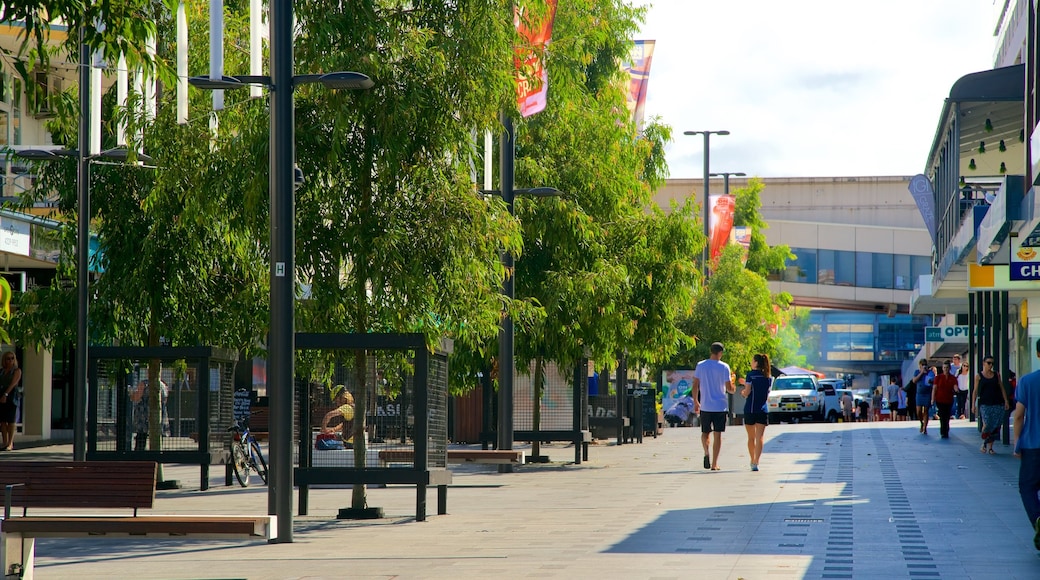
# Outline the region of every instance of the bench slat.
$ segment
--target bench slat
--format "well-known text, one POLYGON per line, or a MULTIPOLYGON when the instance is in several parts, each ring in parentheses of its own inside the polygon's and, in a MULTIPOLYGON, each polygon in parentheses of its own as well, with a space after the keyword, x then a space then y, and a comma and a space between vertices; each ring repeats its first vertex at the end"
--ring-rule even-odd
MULTIPOLYGON (((524 452, 513 450, 447 450, 447 463, 487 463, 510 464, 524 464, 524 452)), ((414 450, 384 450, 379 452, 379 459, 385 462, 414 463, 414 450)))
POLYGON ((25 537, 47 537, 98 536, 112 535, 143 536, 155 535, 164 536, 225 537, 229 536, 250 537, 270 537, 270 516, 150 516, 128 517, 30 517, 11 518, 0 523, 0 528, 6 534, 19 534, 25 537))
POLYGON ((148 509, 154 505, 157 464, 151 461, 32 462, 9 461, 0 463, 0 485, 23 484, 12 489, 12 507, 29 508, 109 508, 148 509))

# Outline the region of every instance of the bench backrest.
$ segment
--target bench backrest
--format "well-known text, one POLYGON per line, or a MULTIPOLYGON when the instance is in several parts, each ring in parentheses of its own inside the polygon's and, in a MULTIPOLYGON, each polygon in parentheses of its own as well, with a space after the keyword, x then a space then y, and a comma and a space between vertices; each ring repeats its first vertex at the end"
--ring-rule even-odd
POLYGON ((32 508, 133 508, 135 516, 138 508, 151 508, 154 502, 157 471, 157 463, 150 461, 0 461, 0 485, 24 484, 11 487, 11 507, 32 508))

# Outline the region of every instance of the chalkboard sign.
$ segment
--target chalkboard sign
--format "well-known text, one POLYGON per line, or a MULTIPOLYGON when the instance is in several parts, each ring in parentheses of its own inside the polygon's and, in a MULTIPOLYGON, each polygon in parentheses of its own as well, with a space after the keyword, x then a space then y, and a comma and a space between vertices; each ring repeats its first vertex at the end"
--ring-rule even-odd
POLYGON ((244 389, 239 389, 234 392, 233 405, 233 416, 236 422, 241 424, 246 422, 250 415, 251 391, 244 389))

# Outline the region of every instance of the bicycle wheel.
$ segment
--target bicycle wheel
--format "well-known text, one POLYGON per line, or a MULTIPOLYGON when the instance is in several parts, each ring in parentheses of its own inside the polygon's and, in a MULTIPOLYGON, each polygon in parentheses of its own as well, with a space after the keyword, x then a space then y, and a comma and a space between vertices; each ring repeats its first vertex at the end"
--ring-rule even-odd
POLYGON ((268 482, 268 468, 259 443, 254 439, 250 439, 250 446, 252 451, 251 458, 252 466, 257 472, 266 485, 268 482))
POLYGON ((242 487, 247 487, 249 484, 249 460, 248 453, 244 444, 240 441, 231 441, 231 457, 233 469, 237 480, 242 487))

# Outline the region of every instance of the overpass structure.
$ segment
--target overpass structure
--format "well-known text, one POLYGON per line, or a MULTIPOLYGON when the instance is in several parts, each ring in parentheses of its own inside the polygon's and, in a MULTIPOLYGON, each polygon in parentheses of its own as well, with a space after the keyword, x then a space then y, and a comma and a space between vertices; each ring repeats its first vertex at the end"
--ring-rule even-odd
MULTIPOLYGON (((909 190, 910 176, 865 177, 761 178, 765 185, 761 195, 761 213, 770 226, 765 232, 769 245, 787 244, 795 256, 783 271, 769 277, 771 291, 790 293, 796 305, 812 308, 810 335, 802 337, 808 364, 829 374, 843 373, 868 378, 872 387, 880 375, 900 374, 904 363, 918 355, 925 343, 924 328, 932 322, 931 316, 911 316, 910 305, 917 282, 932 273, 932 241, 909 190)), ((703 179, 673 179, 657 192, 655 200, 661 208, 668 208, 673 200, 703 197, 703 179)), ((731 190, 747 186, 747 179, 730 177, 731 190)), ((709 191, 723 191, 723 178, 711 182, 709 191)))

